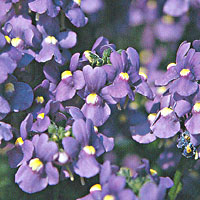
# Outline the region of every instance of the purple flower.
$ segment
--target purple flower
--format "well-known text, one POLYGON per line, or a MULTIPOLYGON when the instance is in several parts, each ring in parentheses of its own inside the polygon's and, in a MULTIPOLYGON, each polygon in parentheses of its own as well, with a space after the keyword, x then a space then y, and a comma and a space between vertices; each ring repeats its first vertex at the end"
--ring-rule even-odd
POLYGON ((150 199, 154 200, 155 199, 159 199, 164 200, 165 198, 166 191, 167 189, 172 187, 173 185, 173 181, 168 177, 159 177, 156 170, 150 168, 149 161, 146 159, 142 159, 143 164, 139 167, 138 168, 138 173, 142 173, 143 168, 150 177, 152 181, 148 182, 145 183, 142 187, 139 192, 139 196, 140 198, 145 200, 150 199), (149 195, 149 193, 151 190, 151 195, 149 195))
POLYGON ((10 167, 13 168, 19 167, 20 165, 24 164, 29 160, 33 157, 32 156, 34 148, 32 142, 29 140, 23 140, 22 137, 18 137, 15 143, 15 147, 14 145, 13 148, 7 152, 8 159, 10 167))
POLYGON ((192 110, 192 116, 189 118, 187 120, 185 124, 186 127, 188 131, 192 134, 199 134, 200 132, 200 128, 199 123, 197 123, 200 119, 200 103, 198 102, 196 102, 193 107, 192 110))
POLYGON ((167 68, 167 72, 159 79, 154 83, 157 85, 166 85, 170 83, 170 85, 169 89, 172 94, 177 93, 181 96, 185 96, 186 97, 192 95, 197 92, 198 88, 198 84, 197 82, 199 79, 199 58, 198 53, 197 51, 196 53, 194 49, 189 49, 190 47, 190 43, 183 42, 180 46, 177 52, 176 60, 176 64, 174 63, 170 63, 167 68))
MULTIPOLYGON (((105 135, 101 133, 99 133, 98 127, 94 126, 94 130, 96 134, 99 139, 99 147, 96 153, 97 156, 99 156, 105 152, 107 152, 111 151, 114 147, 114 138, 110 137, 108 137, 105 135)), ((73 119, 73 120, 84 119, 82 120, 86 121, 85 117, 79 108, 75 107, 70 107, 68 112, 69 112, 73 119)))
POLYGON ((70 3, 67 2, 67 5, 64 0, 63 3, 62 7, 65 13, 65 15, 70 21, 74 26, 78 27, 82 27, 86 25, 88 21, 88 18, 86 17, 85 16, 81 8, 80 9, 81 1, 82 0, 70 0, 70 3))
POLYGON ((71 137, 65 137, 62 141, 63 146, 65 151, 69 157, 69 161, 73 161, 76 157, 78 154, 78 160, 76 160, 73 164, 73 168, 75 173, 82 177, 90 178, 91 177, 96 175, 99 171, 99 164, 96 159, 96 156, 99 148, 101 148, 101 144, 99 139, 94 131, 94 126, 91 120, 90 119, 86 120, 86 122, 82 119, 76 119, 72 126, 72 132, 75 137, 75 139, 71 137))
POLYGON ((185 26, 186 22, 187 21, 183 19, 182 21, 180 20, 177 22, 174 21, 174 18, 168 15, 164 15, 155 25, 154 29, 156 37, 162 41, 165 42, 174 42, 180 39, 181 38, 184 31, 185 26), (175 30, 177 31, 174 31, 175 30))
POLYGON ((163 11, 169 15, 176 17, 180 16, 187 12, 189 9, 189 1, 187 0, 167 0, 163 8, 163 11))
POLYGON ((156 114, 154 113, 152 113, 148 115, 148 119, 142 122, 141 122, 134 126, 131 126, 130 129, 132 136, 132 138, 136 141, 140 143, 150 143, 156 140, 156 137, 152 132, 150 128, 152 123, 153 123, 156 117, 156 114))
POLYGON ((7 80, 2 84, 1 85, 0 94, 1 108, 0 115, 0 119, 1 119, 5 118, 7 114, 11 111, 17 112, 22 111, 28 109, 31 105, 33 101, 33 92, 31 87, 27 84, 22 82, 18 82, 14 76, 9 76, 7 80))
POLYGON ((112 104, 117 103, 108 95, 104 95, 102 92, 104 85, 105 87, 106 79, 106 73, 103 68, 98 67, 92 68, 92 67, 88 65, 83 68, 83 73, 85 80, 86 86, 84 94, 86 103, 83 105, 82 109, 81 109, 86 118, 91 119, 93 122, 95 126, 100 126, 107 120, 111 113, 110 107, 108 106, 107 102, 112 104))
POLYGON ((127 96, 128 95, 131 100, 134 100, 134 95, 132 87, 135 87, 137 92, 151 99, 153 98, 153 94, 147 83, 147 78, 145 74, 143 73, 142 72, 139 76, 139 57, 137 53, 133 48, 129 47, 126 52, 124 51, 121 52, 121 56, 120 54, 116 52, 112 52, 110 58, 112 65, 108 67, 115 69, 113 70, 107 71, 108 77, 115 77, 113 83, 110 85, 104 88, 104 93, 108 93, 110 95, 114 98, 123 98, 127 96))
POLYGON ((53 156, 57 153, 58 149, 57 144, 51 141, 48 141, 48 136, 45 134, 40 135, 42 136, 36 135, 34 136, 32 141, 34 148, 34 152, 32 155, 32 159, 20 166, 15 176, 15 181, 19 186, 22 190, 28 193, 34 193, 42 190, 46 188, 48 184, 50 185, 54 185, 58 183, 59 179, 59 174, 57 168, 54 167, 52 163, 53 159, 53 156))
POLYGON ((82 4, 80 5, 82 10, 86 13, 91 14, 98 12, 99 10, 103 8, 103 4, 104 4, 102 0, 84 0, 80 3, 82 4))
MULTIPOLYGON (((115 78, 112 84, 104 88, 104 92, 108 93, 109 94, 114 98, 122 98, 127 96, 128 95, 130 99, 134 100, 134 94, 130 86, 140 80, 139 74, 137 72, 137 63, 138 65, 137 60, 138 59, 140 58, 138 56, 135 50, 135 53, 134 50, 130 48, 130 52, 135 54, 136 55, 132 55, 134 60, 134 56, 136 59, 136 60, 133 66, 128 64, 128 56, 125 51, 122 51, 121 55, 117 52, 112 52, 110 58, 112 65, 108 67, 113 68, 114 68, 114 70, 109 72, 109 73, 113 73, 115 78)), ((109 74, 108 77, 111 77, 111 75, 109 74)), ((131 55, 130 53, 129 56, 131 55)))
POLYGON ((10 57, 8 53, 2 53, 0 56, 0 84, 4 82, 8 77, 8 75, 13 73, 17 66, 16 62, 11 58, 10 57))
POLYGON ((70 99, 73 98, 76 93, 76 90, 80 90, 84 87, 85 83, 84 77, 82 71, 78 70, 76 70, 78 66, 79 56, 81 54, 77 53, 71 57, 70 67, 69 65, 69 70, 62 72, 61 76, 61 80, 56 89, 56 100, 61 101, 65 101, 70 99))
POLYGON ((36 61, 41 62, 45 62, 50 60, 54 56, 55 61, 59 63, 59 64, 63 64, 66 60, 67 49, 72 48, 76 43, 76 33, 71 31, 60 32, 60 28, 58 19, 49 17, 47 15, 43 14, 44 15, 41 15, 37 24, 37 27, 41 34, 42 34, 43 40, 41 44, 41 48, 40 52, 36 55, 36 61), (62 50, 62 54, 61 52, 60 50, 62 50), (51 26, 48 25, 51 24, 51 26))
POLYGON ((1 145, 2 139, 6 141, 8 141, 12 139, 13 138, 12 129, 11 125, 3 122, 0 122, 0 143, 1 145))
POLYGON ((90 190, 90 194, 84 197, 79 199, 80 200, 94 200, 99 199, 106 200, 117 199, 122 200, 125 198, 128 200, 135 200, 137 199, 133 192, 129 189, 125 189, 126 181, 125 177, 115 175, 116 171, 116 168, 115 170, 113 165, 112 167, 109 161, 107 161, 101 166, 100 179, 100 184, 96 184, 91 187, 90 190))
POLYGON ((51 17, 56 17, 58 14, 60 10, 60 7, 56 5, 55 5, 54 1, 50 0, 42 0, 44 1, 38 0, 28 0, 28 5, 31 11, 41 14, 45 13, 46 11, 48 16, 49 15, 51 17))
POLYGON ((20 60, 19 66, 22 67, 27 66, 35 57, 35 51, 31 50, 34 48, 37 48, 39 45, 41 41, 41 36, 39 32, 36 28, 32 23, 31 18, 28 16, 25 17, 21 15, 17 16, 13 16, 4 26, 3 29, 5 33, 5 37, 8 44, 10 44, 12 48, 14 47, 22 57, 20 60))
MULTIPOLYGON (((50 119, 49 115, 51 115, 51 113, 54 117, 55 116, 57 111, 58 111, 59 107, 59 102, 55 101, 49 100, 45 106, 46 107, 43 107, 37 112, 36 121, 33 123, 32 128, 31 130, 35 132, 39 132, 41 133, 47 130, 50 124, 50 119)), ((35 114, 34 112, 33 114, 35 114)))
POLYGON ((166 107, 159 111, 158 113, 155 120, 151 126, 150 128, 155 136, 159 137, 160 138, 166 138, 173 137, 180 129, 180 123, 178 118, 174 112, 173 109, 166 107))

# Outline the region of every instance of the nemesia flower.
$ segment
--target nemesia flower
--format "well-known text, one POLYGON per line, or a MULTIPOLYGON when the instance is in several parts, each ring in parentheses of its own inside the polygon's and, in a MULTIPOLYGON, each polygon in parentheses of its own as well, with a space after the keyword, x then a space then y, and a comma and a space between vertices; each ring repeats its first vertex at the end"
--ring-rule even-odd
POLYGON ((85 83, 84 77, 82 71, 78 70, 76 70, 78 66, 79 56, 81 54, 77 53, 71 57, 70 67, 69 65, 69 70, 62 72, 61 76, 61 80, 56 89, 56 100, 61 101, 65 101, 70 99, 73 98, 76 93, 76 90, 80 90, 84 87, 85 83))
POLYGON ((40 32, 42 34, 43 40, 41 44, 41 48, 40 52, 36 55, 36 61, 41 62, 45 62, 50 60, 54 56, 55 61, 59 63, 60 64, 64 64, 66 57, 65 58, 66 50, 73 47, 76 43, 76 33, 71 31, 68 31, 60 32, 60 28, 58 19, 56 18, 51 18, 44 14, 42 15, 41 15, 38 22, 37 23, 37 28, 40 32), (62 53, 59 51, 62 50, 62 53), (51 26, 48 25, 51 24, 51 26))
POLYGON ((168 177, 159 177, 157 171, 151 168, 150 169, 149 161, 146 159, 142 159, 143 164, 142 165, 138 167, 138 172, 139 174, 141 170, 145 169, 146 173, 149 175, 152 181, 145 183, 140 190, 139 194, 139 198, 146 200, 149 199, 149 192, 151 191, 152 194, 150 196, 151 200, 160 198, 158 199, 164 200, 165 198, 166 191, 167 189, 172 187, 173 185, 173 181, 168 177))
POLYGON ((134 126, 130 126, 130 130, 132 135, 132 138, 136 141, 140 143, 150 143, 156 140, 156 137, 152 132, 150 128, 152 123, 153 123, 156 117, 156 113, 152 113, 148 115, 147 120, 143 121, 143 123, 140 123, 134 126))
POLYGON ((103 4, 104 4, 102 0, 83 0, 81 1, 81 5, 80 5, 82 10, 86 13, 90 14, 95 13, 102 9, 103 8, 103 4), (91 6, 88 6, 89 5, 91 6))
POLYGON ((18 82, 16 78, 13 76, 9 76, 7 80, 2 84, 1 83, 0 94, 1 108, 0 115, 0 119, 1 119, 5 118, 7 114, 11 111, 17 112, 25 110, 30 107, 33 101, 33 92, 31 87, 27 84, 22 82, 18 82))
POLYGON ((3 29, 7 43, 12 47, 10 48, 16 48, 17 53, 21 55, 22 57, 20 60, 20 67, 22 67, 28 65, 35 57, 35 53, 34 48, 36 49, 39 45, 41 40, 41 36, 39 32, 36 27, 32 24, 31 18, 28 16, 25 17, 21 15, 17 16, 13 16, 10 20, 6 22, 3 28, 3 29), (24 24, 23 25, 23 26, 20 25, 24 24))
POLYGON ((78 154, 78 160, 76 160, 73 164, 73 168, 75 173, 82 177, 90 178, 91 177, 96 175, 99 171, 99 164, 96 160, 96 153, 100 147, 100 143, 99 139, 94 131, 94 126, 91 120, 90 119, 86 120, 86 122, 82 119, 76 119, 72 126, 72 132, 75 137, 75 139, 70 137, 67 137, 63 139, 62 143, 65 151, 69 157, 72 162, 78 154))
POLYGON ((8 141, 12 139, 13 138, 12 129, 11 125, 3 122, 0 122, 0 145, 2 141, 3 140, 8 141))
POLYGON ((51 17, 56 17, 58 14, 60 10, 60 7, 55 4, 54 1, 50 0, 50 1, 45 0, 41 2, 40 0, 28 0, 28 5, 30 10, 37 13, 42 14, 46 12, 47 12, 47 16, 48 15, 51 17))
POLYGON ((166 138, 173 137, 180 129, 180 123, 178 118, 174 112, 173 109, 166 107, 159 111, 154 122, 153 123, 150 128, 155 136, 159 137, 160 138, 166 138))
POLYGON ((200 117, 200 103, 198 102, 196 102, 193 106, 192 111, 192 115, 190 119, 189 117, 185 124, 186 127, 188 131, 192 134, 199 134, 200 132, 200 128, 199 123, 196 123, 199 121, 200 117))
POLYGON ((19 168, 15 176, 15 182, 20 185, 19 186, 22 190, 28 193, 34 193, 42 190, 47 187, 48 184, 53 185, 57 184, 59 180, 59 176, 57 168, 54 167, 52 163, 53 159, 53 156, 57 153, 58 149, 57 144, 52 141, 48 141, 48 137, 45 133, 41 135, 35 135, 32 140, 32 141, 34 148, 34 153, 32 154, 33 158, 28 161, 19 167, 19 168))
POLYGON ((82 0, 71 0, 68 2, 63 1, 62 9, 64 10, 65 14, 65 15, 70 21, 74 26, 78 27, 82 27, 86 25, 88 21, 88 18, 86 17, 85 16, 81 8, 80 9, 81 1, 82 0))
MULTIPOLYGON (((36 116, 34 116, 36 119, 37 120, 33 123, 32 128, 31 130, 35 132, 41 132, 39 133, 46 131, 48 128, 50 124, 50 119, 49 115, 51 114, 56 115, 54 114, 58 111, 59 107, 59 103, 55 101, 49 100, 45 106, 46 107, 43 107, 38 111, 36 116)), ((33 114, 35 114, 34 112, 33 114)))
POLYGON ((185 27, 186 21, 187 20, 181 19, 177 22, 175 22, 174 18, 168 15, 164 15, 155 25, 154 29, 156 37, 162 41, 165 42, 171 42, 176 41, 180 39, 183 33, 185 27), (176 30, 175 32, 173 31, 176 30), (172 34, 169 34, 170 33, 172 34))
POLYGON ((170 92, 173 93, 177 93, 182 96, 189 96, 197 92, 198 88, 198 85, 196 81, 198 81, 199 77, 198 73, 199 63, 199 58, 196 53, 194 49, 189 49, 190 47, 190 43, 183 42, 180 46, 177 52, 176 63, 169 64, 167 68, 168 69, 165 75, 155 82, 156 85, 166 85, 171 82, 170 88, 170 92))
POLYGON ((78 199, 81 200, 96 200, 94 199, 110 200, 117 199, 122 200, 125 198, 128 200, 133 200, 137 199, 133 192, 129 189, 126 189, 125 186, 126 182, 125 177, 121 176, 117 176, 116 177, 115 172, 111 165, 109 161, 107 161, 101 166, 100 179, 100 184, 96 184, 91 187, 90 190, 90 194, 85 196, 85 197, 78 199))
POLYGON ((130 87, 135 87, 137 92, 151 99, 153 98, 153 94, 146 81, 147 81, 147 77, 144 73, 139 74, 138 69, 139 71, 139 57, 137 53, 133 48, 129 47, 126 52, 122 51, 120 56, 120 54, 116 52, 112 52, 110 58, 110 60, 112 64, 113 65, 109 66, 115 69, 112 71, 107 72, 110 77, 112 76, 108 73, 113 73, 115 74, 115 78, 112 84, 104 88, 104 93, 108 93, 110 95, 114 98, 122 98, 127 96, 128 95, 131 100, 134 100, 134 95, 133 91, 130 87))
POLYGON ((104 96, 102 92, 104 85, 105 87, 106 79, 106 73, 103 68, 98 67, 92 68, 92 67, 88 65, 83 68, 83 73, 85 80, 85 82, 86 86, 84 94, 85 98, 85 103, 81 109, 86 118, 92 119, 93 122, 95 126, 100 126, 107 120, 111 113, 110 107, 108 106, 107 102, 113 104, 117 103, 111 98, 112 97, 108 98, 108 95, 104 96))
MULTIPOLYGON (((94 126, 94 130, 96 134, 99 139, 99 147, 96 153, 97 156, 99 156, 105 152, 107 152, 111 151, 114 147, 114 138, 110 137, 108 137, 105 135, 99 132, 98 127, 94 126)), ((82 119, 85 121, 86 119, 85 117, 79 108, 75 107, 69 107, 69 111, 68 111, 72 117, 74 121, 75 120, 82 119)))
POLYGON ((169 15, 176 17, 180 16, 187 12, 189 9, 189 1, 185 0, 181 1, 182 0, 167 0, 163 8, 163 11, 169 15))

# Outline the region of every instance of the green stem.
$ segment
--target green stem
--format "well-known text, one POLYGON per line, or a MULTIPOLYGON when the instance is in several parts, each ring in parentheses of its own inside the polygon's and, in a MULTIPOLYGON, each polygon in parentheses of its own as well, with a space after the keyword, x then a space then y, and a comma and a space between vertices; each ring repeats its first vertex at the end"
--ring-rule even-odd
POLYGON ((64 11, 61 10, 60 19, 60 23, 61 31, 64 31, 66 29, 65 24, 65 15, 64 11))
POLYGON ((85 183, 84 177, 80 177, 82 187, 83 185, 84 187, 85 183))
POLYGON ((182 157, 179 163, 176 171, 174 177, 173 182, 174 180, 174 185, 169 191, 168 195, 170 200, 175 200, 178 194, 181 190, 182 188, 182 184, 181 180, 183 176, 184 169, 186 169, 187 164, 185 163, 185 159, 186 158, 182 157))
POLYGON ((117 103, 117 109, 121 111, 122 109, 120 103, 117 103))

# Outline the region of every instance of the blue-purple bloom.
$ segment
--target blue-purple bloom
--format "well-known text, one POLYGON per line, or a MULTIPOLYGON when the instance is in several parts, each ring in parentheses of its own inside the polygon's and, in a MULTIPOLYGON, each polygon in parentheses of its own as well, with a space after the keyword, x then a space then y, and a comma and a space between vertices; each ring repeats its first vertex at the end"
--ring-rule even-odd
POLYGON ((57 153, 58 149, 56 143, 52 141, 48 141, 49 137, 45 134, 41 134, 43 135, 35 135, 32 140, 32 143, 34 147, 34 151, 32 154, 32 159, 29 159, 27 162, 20 166, 15 176, 15 182, 20 185, 19 186, 22 190, 28 193, 34 193, 42 190, 47 187, 48 183, 50 185, 54 185, 58 183, 59 179, 59 174, 57 168, 54 167, 52 163, 53 159, 53 156, 57 153))

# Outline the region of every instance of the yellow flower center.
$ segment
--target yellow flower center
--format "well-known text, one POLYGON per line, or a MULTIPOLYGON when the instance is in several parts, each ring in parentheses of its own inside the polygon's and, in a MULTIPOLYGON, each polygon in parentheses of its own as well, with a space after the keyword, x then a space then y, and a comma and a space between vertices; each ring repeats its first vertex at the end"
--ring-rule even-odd
POLYGON ((43 167, 43 163, 41 162, 39 158, 35 158, 31 160, 30 159, 29 166, 32 170, 33 171, 37 171, 37 172, 43 167))
POLYGON ((188 69, 182 69, 180 73, 181 76, 187 76, 190 72, 190 70, 188 69))
POLYGON ((198 102, 196 103, 195 104, 193 107, 193 110, 196 112, 200 112, 200 102, 198 102))
POLYGON ((147 76, 144 72, 139 72, 139 75, 143 77, 145 79, 143 80, 147 80, 148 77, 147 76))
POLYGON ((45 115, 44 113, 41 113, 37 115, 37 118, 42 119, 44 119, 45 115))
POLYGON ((148 115, 148 119, 151 123, 152 122, 155 120, 157 114, 156 113, 152 113, 148 115))
POLYGON ((90 192, 97 191, 101 191, 102 189, 101 185, 100 184, 96 184, 94 185, 90 188, 90 192))
POLYGON ((18 137, 16 141, 15 140, 15 145, 23 145, 24 141, 23 141, 22 137, 18 137))
POLYGON ((93 93, 89 94, 86 98, 86 103, 89 104, 93 104, 97 103, 98 99, 98 97, 96 93, 93 93))
POLYGON ((115 197, 112 195, 107 195, 102 199, 105 200, 115 200, 115 197))
POLYGON ((132 109, 136 110, 137 109, 139 108, 138 102, 137 104, 134 100, 134 102, 132 102, 129 104, 129 108, 132 109))
POLYGON ((119 74, 119 77, 123 80, 129 81, 127 80, 129 80, 129 76, 128 73, 124 72, 126 73, 122 72, 119 74))
POLYGON ((61 78, 62 80, 72 76, 72 75, 71 71, 67 70, 65 71, 61 74, 61 78))
POLYGON ((92 146, 85 146, 83 149, 86 153, 90 155, 94 155, 96 152, 95 148, 92 146))
POLYGON ((161 115, 165 117, 166 116, 172 113, 173 111, 173 109, 166 107, 161 110, 161 115))
POLYGON ((45 41, 46 43, 55 45, 58 41, 57 40, 54 36, 47 36, 45 39, 45 41))
POLYGON ((153 0, 149 0, 147 3, 147 7, 150 9, 155 9, 157 6, 157 2, 153 0))
POLYGON ((157 175, 157 171, 153 169, 150 169, 150 173, 152 176, 157 175))
POLYGON ((42 104, 44 101, 44 97, 42 96, 37 96, 36 98, 36 102, 42 104))
POLYGON ((192 148, 191 150, 189 143, 186 148, 186 152, 189 153, 193 152, 192 151, 192 148))
POLYGON ((157 94, 162 95, 165 91, 166 93, 167 88, 163 86, 162 87, 158 87, 157 90, 157 94))
POLYGON ((126 122, 127 119, 125 115, 123 114, 122 113, 119 117, 119 121, 122 122, 126 122))
POLYGON ((167 70, 168 70, 172 67, 177 65, 175 64, 177 63, 170 63, 169 65, 168 63, 167 70))
POLYGON ((15 47, 18 47, 22 40, 18 37, 14 38, 11 40, 11 45, 15 47))
POLYGON ((166 15, 162 17, 162 22, 166 24, 173 24, 174 22, 174 18, 172 16, 166 15))
POLYGON ((95 125, 94 127, 94 131, 97 133, 98 133, 98 129, 95 125))
POLYGON ((11 38, 9 36, 5 36, 5 38, 8 44, 9 43, 10 45, 11 42, 11 38))
POLYGON ((72 0, 80 6, 81 2, 81 0, 72 0))
POLYGON ((14 84, 12 83, 9 83, 5 84, 5 92, 8 92, 6 93, 10 92, 14 92, 15 91, 14 84))
POLYGON ((143 64, 147 64, 152 60, 153 56, 153 52, 151 50, 147 49, 140 51, 139 55, 141 63, 143 64))
POLYGON ((139 72, 141 72, 147 74, 148 72, 147 68, 143 67, 140 67, 139 72))

